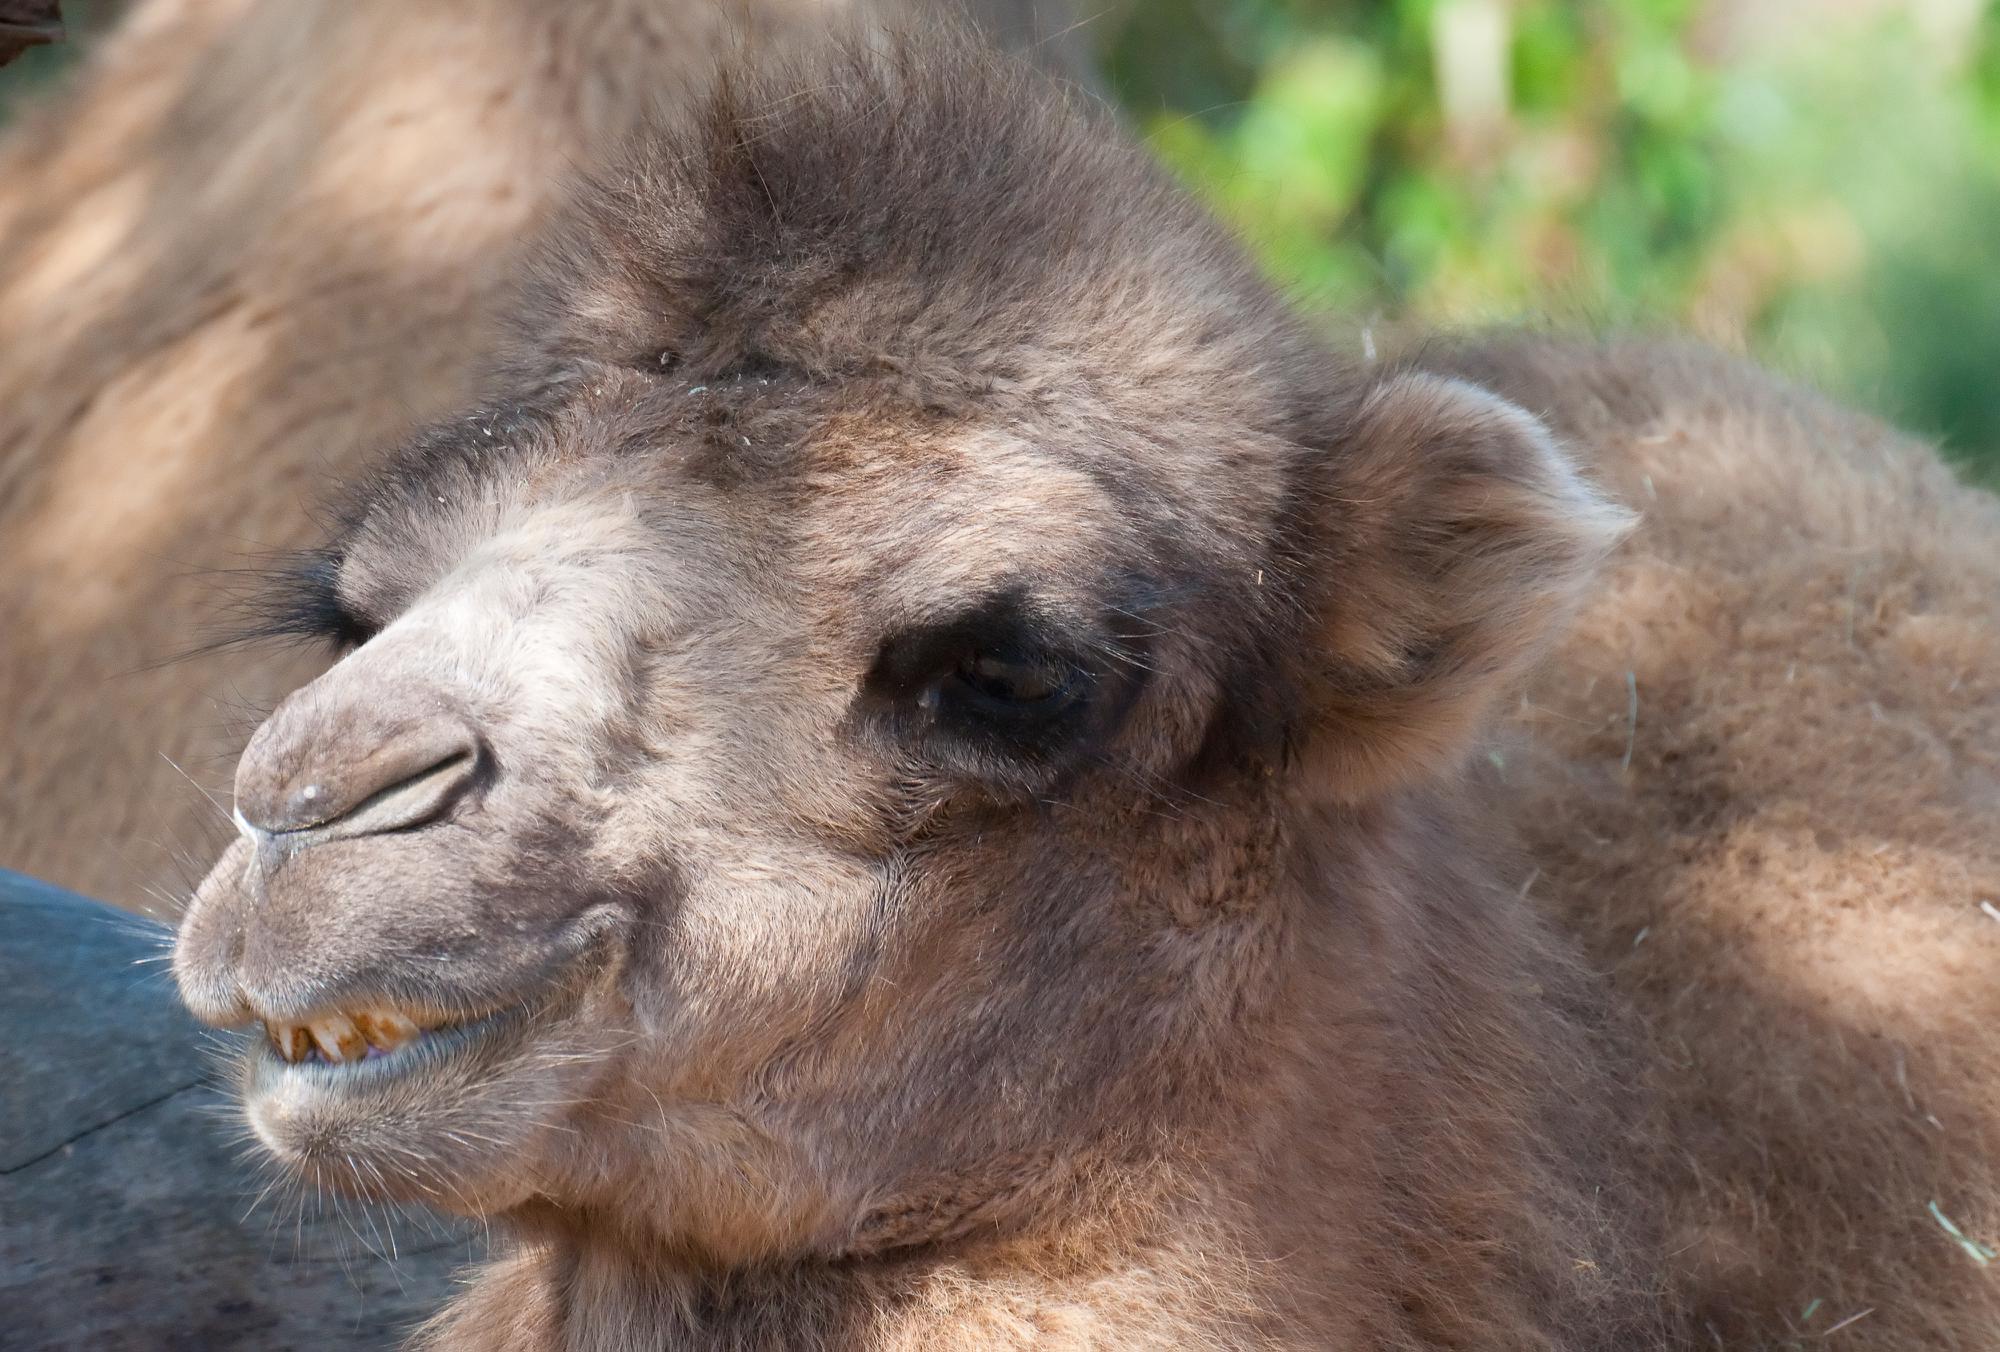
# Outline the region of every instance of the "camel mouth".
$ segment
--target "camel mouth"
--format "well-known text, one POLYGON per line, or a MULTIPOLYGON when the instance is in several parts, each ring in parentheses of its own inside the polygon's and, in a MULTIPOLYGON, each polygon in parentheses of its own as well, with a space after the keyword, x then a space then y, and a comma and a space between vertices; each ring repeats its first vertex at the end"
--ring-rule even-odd
POLYGON ((563 1024, 594 987, 618 966, 611 958, 624 925, 616 907, 597 906, 577 917, 543 955, 495 992, 458 999, 396 997, 378 990, 347 994, 316 1009, 261 1017, 262 1037, 250 1051, 254 1090, 270 1091, 286 1086, 302 1089, 345 1090, 452 1066, 494 1069, 537 1034, 563 1024))
POLYGON ((299 1022, 264 1021, 264 1029, 271 1048, 286 1064, 347 1064, 389 1056, 421 1038, 472 1022, 379 1004, 370 1004, 355 1008, 330 1011, 299 1022))
POLYGON ((560 1000, 549 998, 519 1003, 470 1018, 404 1010, 380 1004, 324 1013, 296 1023, 265 1023, 257 1076, 264 1085, 309 1084, 326 1090, 357 1089, 391 1079, 438 1070, 451 1061, 497 1047, 510 1032, 518 1033, 534 1020, 551 1015, 560 1000))

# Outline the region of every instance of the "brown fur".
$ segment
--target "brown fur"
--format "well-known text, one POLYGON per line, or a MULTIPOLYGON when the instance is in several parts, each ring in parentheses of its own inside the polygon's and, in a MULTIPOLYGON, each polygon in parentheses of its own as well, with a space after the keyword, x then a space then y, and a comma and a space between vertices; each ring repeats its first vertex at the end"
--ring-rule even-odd
MULTIPOLYGON (((179 876, 170 845, 197 840, 215 816, 187 779, 219 786, 245 735, 280 696, 325 666, 317 653, 202 653, 217 632, 216 582, 260 555, 303 547, 320 534, 306 508, 380 445, 465 402, 528 239, 572 169, 592 164, 655 107, 681 99, 742 34, 783 35, 856 6, 835 0, 143 0, 95 50, 66 92, 11 121, 0 154, 0 670, 0 863, 130 906, 179 876)), ((1049 35, 1065 25, 1047 0, 974 0, 980 19, 1058 63, 1073 53, 1049 35)), ((902 0, 869 0, 868 11, 895 14, 902 0)))
POLYGON ((1837 1336, 1853 1348, 1972 1347, 2000 1318, 1991 1283, 1925 1209, 1990 1239, 1996 1216, 1991 895, 2000 515, 1918 448, 1710 356, 1498 342, 1343 364, 1284 313, 1213 225, 1073 98, 954 44, 730 73, 696 125, 646 136, 552 249, 491 402, 415 438, 349 499, 323 565, 302 572, 299 616, 367 641, 267 720, 237 771, 244 834, 197 893, 175 959, 190 1007, 218 1024, 377 999, 515 1021, 398 1077, 245 1058, 248 1119, 277 1157, 318 1184, 489 1215, 514 1245, 426 1335, 439 1346, 1603 1348, 1782 1345, 1872 1307, 1837 1336), (1059 723, 997 724, 952 692, 970 652, 1063 651, 1093 692, 1059 723), (415 808, 385 787, 454 746, 450 792, 415 808), (1626 523, 1576 463, 1642 520, 1596 583, 1626 523))
POLYGON ((1999 925, 1978 907, 2000 890, 2000 511, 1991 497, 1963 488, 1924 445, 1697 350, 1527 344, 1456 355, 1449 364, 1543 413, 1573 443, 1591 447, 1606 486, 1645 518, 1561 652, 1523 704, 1502 779, 1540 872, 1529 890, 1646 1019, 1648 1077, 1673 1154, 1666 1180, 1676 1287, 1727 1347, 1776 1345, 1872 1307, 1838 1339, 1868 1348, 1976 1347, 1990 1339, 1997 1315, 1993 1274, 1951 1244, 1928 1205, 1991 1246, 2000 1232, 1999 925))

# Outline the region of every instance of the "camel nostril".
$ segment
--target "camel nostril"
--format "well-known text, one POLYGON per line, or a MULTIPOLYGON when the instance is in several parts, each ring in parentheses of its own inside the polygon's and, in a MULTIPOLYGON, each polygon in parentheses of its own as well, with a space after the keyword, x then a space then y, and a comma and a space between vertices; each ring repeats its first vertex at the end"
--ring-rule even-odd
MULTIPOLYGON (((436 818, 452 805, 473 779, 479 766, 477 750, 469 748, 447 756, 397 782, 382 787, 343 812, 301 828, 344 837, 406 829, 436 818)), ((308 785, 297 795, 306 802, 314 802, 320 795, 308 795, 317 785, 308 785)))
POLYGON ((407 829, 427 823, 450 810, 479 779, 487 756, 473 730, 457 718, 420 715, 413 719, 387 719, 346 707, 304 703, 281 709, 252 740, 237 768, 237 815, 247 836, 299 845, 407 829))

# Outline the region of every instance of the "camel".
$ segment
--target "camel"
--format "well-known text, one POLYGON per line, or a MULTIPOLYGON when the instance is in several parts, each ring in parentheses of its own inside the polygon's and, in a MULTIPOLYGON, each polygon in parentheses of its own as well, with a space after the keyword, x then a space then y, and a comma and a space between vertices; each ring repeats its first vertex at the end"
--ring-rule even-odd
MULTIPOLYGON (((0 155, 0 667, 0 863, 134 909, 171 909, 226 831, 196 788, 221 790, 244 738, 277 698, 324 668, 319 652, 217 649, 218 613, 241 571, 317 538, 307 506, 384 444, 468 401, 528 240, 555 207, 565 176, 702 83, 719 52, 745 40, 805 40, 825 17, 932 12, 926 0, 322 0, 136 0, 59 94, 11 115, 0 155)), ((971 0, 981 26, 1064 71, 1082 71, 1081 39, 1052 0, 971 0)))
POLYGON ((255 627, 343 653, 261 723, 235 770, 233 840, 190 900, 173 959, 182 999, 207 1024, 250 1028, 238 1072, 244 1121, 275 1162, 316 1189, 482 1218, 497 1254, 417 1338, 429 1348, 1382 1348, 1973 1347, 2000 1321, 1990 1246, 2000 1228, 2000 929, 1979 902, 2000 892, 2000 505, 1954 481, 1931 449, 1729 359, 1673 344, 1502 335, 1347 348, 1288 310, 1225 233, 1083 96, 957 38, 909 37, 730 62, 691 113, 642 128, 578 194, 537 258, 477 398, 404 438, 332 501, 327 536, 279 572, 255 627))

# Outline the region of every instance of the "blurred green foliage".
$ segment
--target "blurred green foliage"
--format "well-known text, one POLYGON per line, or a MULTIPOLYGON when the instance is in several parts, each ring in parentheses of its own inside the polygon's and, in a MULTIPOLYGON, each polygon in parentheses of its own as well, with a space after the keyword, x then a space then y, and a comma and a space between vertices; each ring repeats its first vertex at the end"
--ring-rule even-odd
POLYGON ((1106 64, 1113 88, 1161 155, 1251 239, 1274 277, 1326 312, 1461 325, 1521 321, 1602 327, 1675 327, 1739 348, 1939 439, 1978 475, 2000 483, 2000 3, 1980 0, 1137 0, 1112 23, 1106 64))

